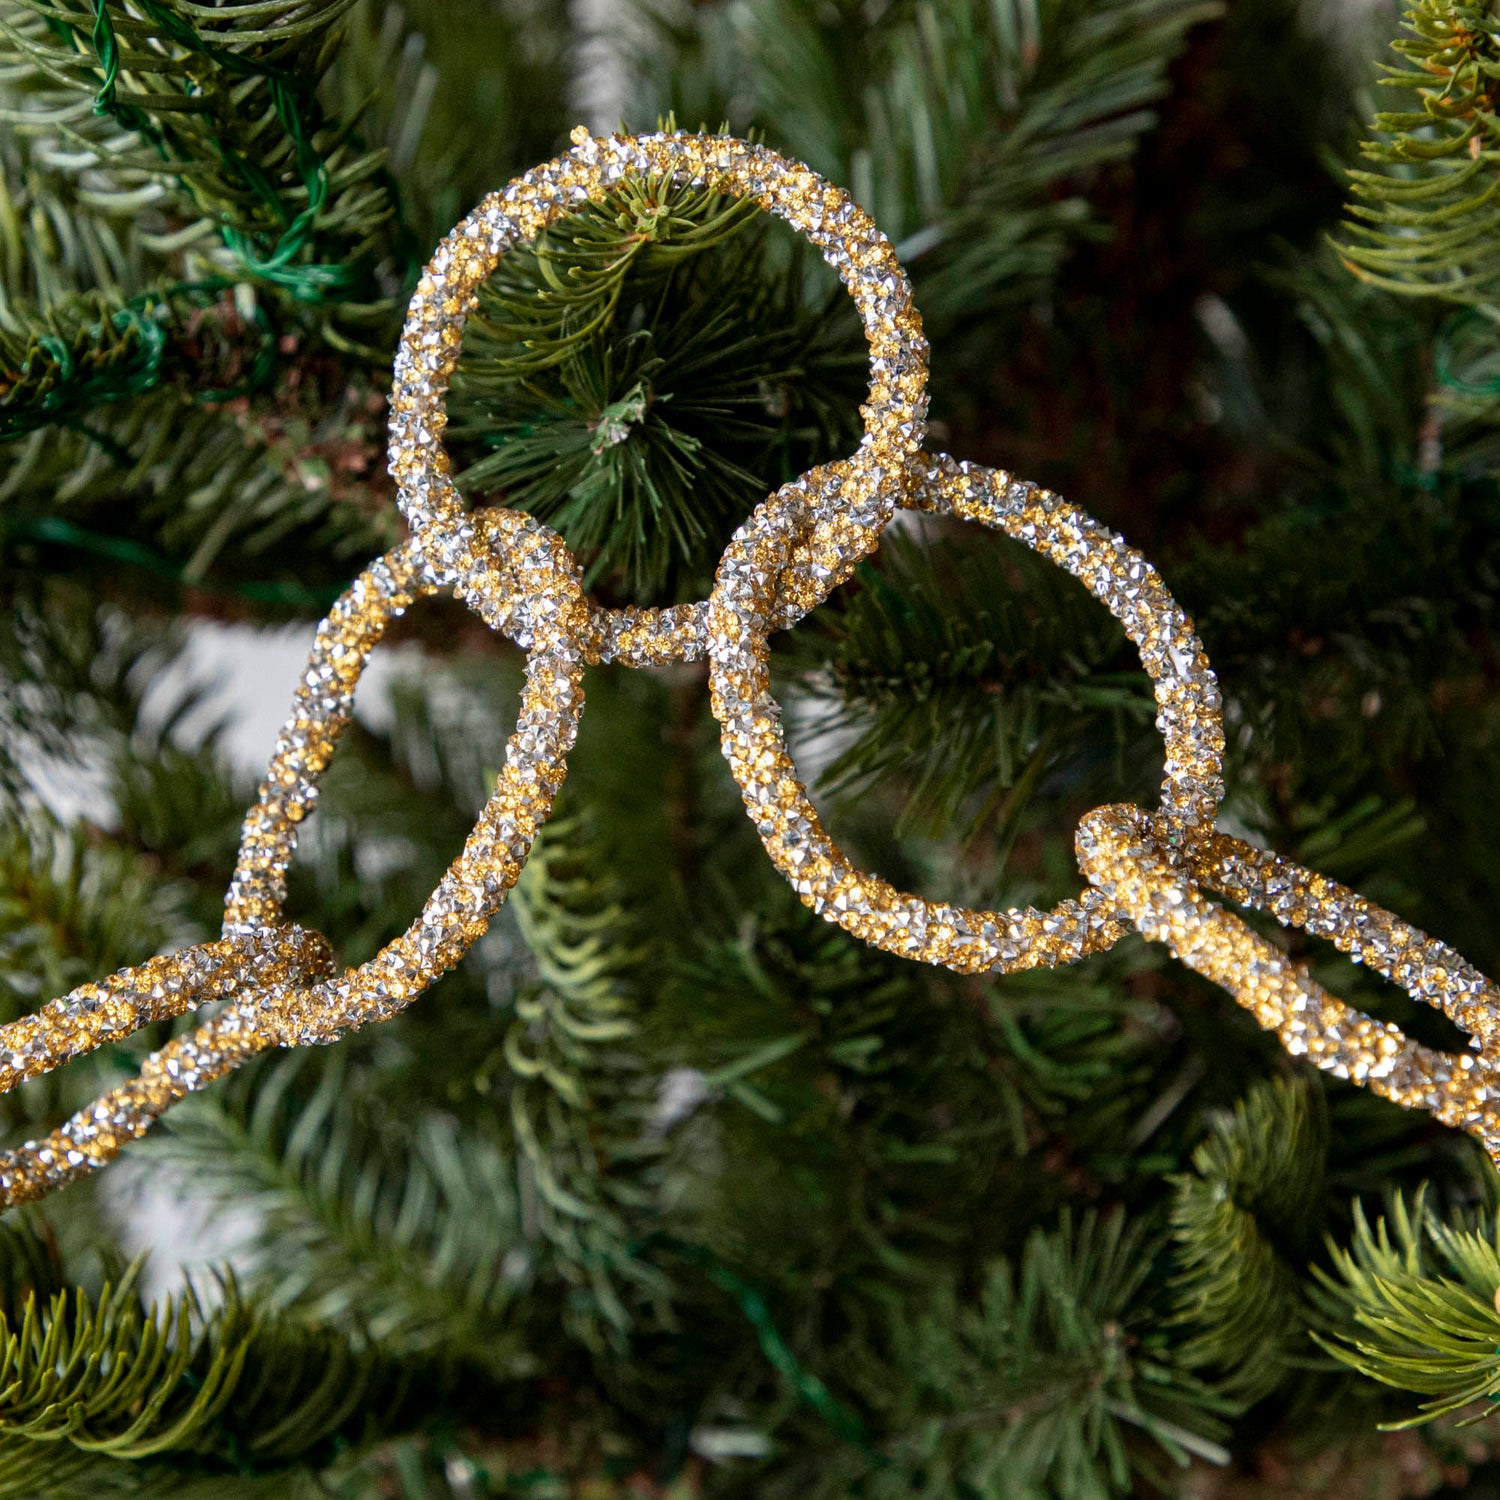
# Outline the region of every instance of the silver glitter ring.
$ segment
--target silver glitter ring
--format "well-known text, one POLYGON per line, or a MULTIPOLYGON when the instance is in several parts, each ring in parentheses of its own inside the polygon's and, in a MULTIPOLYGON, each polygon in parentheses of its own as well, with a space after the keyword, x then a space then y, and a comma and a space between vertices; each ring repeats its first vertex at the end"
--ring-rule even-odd
MULTIPOLYGON (((399 502, 429 568, 477 608, 482 600, 483 561, 458 521, 465 514, 442 442, 446 421, 444 398, 458 360, 465 321, 477 304, 479 287, 508 249, 533 238, 585 202, 602 200, 616 183, 631 177, 660 177, 752 200, 808 238, 839 274, 855 302, 870 349, 871 372, 861 445, 853 458, 874 501, 857 522, 829 520, 791 550, 779 588, 775 618, 787 625, 825 598, 872 549, 907 487, 909 470, 925 434, 927 349, 906 277, 887 239, 846 193, 807 168, 758 145, 730 137, 678 133, 594 139, 580 128, 572 151, 526 173, 486 199, 443 240, 417 285, 397 350, 391 403, 389 468, 397 483, 399 502)), ((661 610, 591 610, 582 646, 588 658, 640 665, 702 657, 706 640, 707 601, 661 610)))
MULTIPOLYGON (((586 609, 574 559, 554 532, 520 511, 488 510, 464 522, 485 565, 478 576, 487 618, 518 639, 528 653, 517 728, 510 738, 497 785, 463 847, 411 927, 360 968, 307 988, 280 990, 269 1010, 282 1045, 332 1041, 346 1030, 393 1015, 454 964, 483 932, 512 886, 561 785, 583 705, 581 634, 586 609)), ((351 715, 355 684, 387 625, 415 599, 442 588, 424 570, 414 541, 373 564, 339 600, 318 630, 309 663, 256 801, 245 820, 237 867, 226 898, 225 935, 281 921, 286 879, 300 824, 316 804, 317 784, 351 715)))
MULTIPOLYGON (((333 969, 332 953, 320 934, 292 926, 270 925, 252 932, 202 943, 126 968, 100 982, 84 984, 29 1016, 0 1028, 0 1053, 7 1061, 0 1092, 108 1044, 121 1041, 139 1028, 223 999, 254 1003, 275 985, 303 986, 318 981, 333 969)), ((45 1137, 0 1152, 0 1208, 35 1200, 110 1161, 125 1143, 139 1137, 170 1102, 193 1086, 195 1069, 208 1053, 181 1037, 148 1058, 139 1077, 107 1093, 45 1137)), ((222 1017, 194 1035, 223 1025, 222 1017)))
POLYGON ((1219 832, 1182 841, 1161 817, 1124 804, 1099 808, 1081 820, 1076 841, 1081 868, 1112 905, 1127 911, 1144 937, 1165 943, 1176 959, 1224 988, 1292 1053, 1399 1104, 1430 1110, 1439 1120, 1477 1136, 1500 1162, 1500 1069, 1489 1046, 1497 1027, 1495 988, 1458 954, 1344 887, 1219 832), (1450 1054, 1414 1042, 1395 1024, 1375 1020, 1332 996, 1273 944, 1203 895, 1198 883, 1329 940, 1423 1001, 1437 1004, 1471 1035, 1476 1050, 1450 1054))
MULTIPOLYGON (((1005 972, 1069 962, 1109 947, 1130 929, 1130 922, 1095 887, 1049 910, 980 911, 926 901, 854 868, 827 834, 791 759, 769 682, 767 635, 776 623, 767 581, 778 577, 793 544, 809 525, 809 497, 790 485, 759 507, 732 540, 720 564, 710 605, 712 705, 721 726, 721 745, 753 821, 773 861, 810 906, 855 935, 888 951, 966 972, 1005 972)), ((1222 793, 1223 733, 1217 684, 1193 628, 1149 563, 1109 531, 1057 496, 997 471, 941 457, 928 461, 909 503, 982 523, 1023 542, 1076 576, 1120 620, 1152 677, 1166 749, 1162 812, 1181 835, 1211 822, 1222 793)))

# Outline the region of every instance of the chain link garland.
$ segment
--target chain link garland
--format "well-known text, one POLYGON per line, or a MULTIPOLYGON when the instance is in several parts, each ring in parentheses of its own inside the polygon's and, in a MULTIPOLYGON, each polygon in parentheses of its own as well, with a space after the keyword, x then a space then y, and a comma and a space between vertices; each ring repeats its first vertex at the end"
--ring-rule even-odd
POLYGON ((924 453, 927 348, 906 278, 887 240, 840 189, 763 147, 726 137, 673 134, 595 139, 579 129, 573 150, 488 197, 438 248, 414 294, 395 363, 389 458, 413 541, 368 568, 324 620, 258 800, 248 815, 221 938, 81 988, 0 1031, 0 1092, 159 1019, 222 1000, 220 1013, 150 1057, 140 1073, 44 1139, 0 1154, 0 1207, 34 1199, 108 1161, 174 1102, 270 1047, 322 1043, 401 1010, 466 952, 510 890, 561 785, 583 702, 584 662, 654 665, 707 659, 724 754, 767 852, 807 905, 877 947, 970 974, 1069 964, 1137 930, 1227 990, 1295 1055, 1477 1136, 1500 1163, 1500 994, 1462 957, 1347 888, 1215 830, 1224 746, 1219 687, 1191 623, 1145 558, 1062 498, 1004 473, 924 453), (584 597, 578 565, 555 532, 514 510, 463 511, 443 448, 444 397, 479 286, 505 252, 629 176, 667 180, 749 198, 812 240, 846 283, 864 325, 872 356, 864 438, 851 458, 810 471, 764 500, 727 546, 709 600, 662 610, 604 610, 584 597), (979 912, 909 896, 851 865, 825 832, 790 759, 768 678, 768 637, 823 601, 877 545, 883 528, 902 506, 973 521, 1021 541, 1076 576, 1120 619, 1154 682, 1166 754, 1161 808, 1103 807, 1082 818, 1075 842, 1087 889, 1050 911, 979 912), (340 974, 320 937, 284 924, 285 870, 350 710, 355 683, 386 626, 414 597, 448 587, 528 652, 526 692, 497 788, 461 852, 411 928, 363 967, 340 974), (1347 1007, 1206 891, 1319 935, 1448 1016, 1471 1036, 1472 1051, 1443 1054, 1347 1007))

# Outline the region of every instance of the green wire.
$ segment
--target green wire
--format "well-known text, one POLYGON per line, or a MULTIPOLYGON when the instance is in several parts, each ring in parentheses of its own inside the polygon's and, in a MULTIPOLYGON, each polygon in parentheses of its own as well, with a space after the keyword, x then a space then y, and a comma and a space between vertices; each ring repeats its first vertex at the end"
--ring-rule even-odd
POLYGON ((753 1327, 762 1350, 769 1363, 785 1378, 795 1392, 845 1441, 878 1458, 867 1437, 861 1419, 834 1397, 822 1380, 802 1366, 778 1330, 762 1294, 704 1247, 662 1235, 655 1241, 705 1272, 712 1283, 730 1296, 753 1327))
POLYGON ((1435 369, 1440 384, 1460 394, 1488 398, 1500 396, 1500 373, 1486 380, 1472 381, 1453 373, 1456 360, 1454 350, 1463 337, 1479 328, 1488 334, 1488 353, 1494 354, 1500 345, 1500 328, 1495 321, 1469 308, 1456 314, 1445 322, 1437 337, 1435 351, 1435 369))
MULTIPOLYGON (((266 80, 274 112, 295 146, 298 171, 307 195, 307 206, 293 217, 266 176, 220 141, 220 159, 286 226, 278 238, 263 254, 254 236, 227 224, 219 224, 220 235, 248 273, 289 291, 300 300, 317 303, 362 284, 365 274, 354 266, 328 263, 292 264, 310 241, 317 216, 326 203, 329 191, 328 167, 314 145, 303 114, 318 111, 315 99, 294 75, 273 64, 260 62, 204 40, 194 25, 156 0, 138 0, 139 9, 173 42, 234 75, 266 80)), ((103 77, 95 97, 95 111, 148 138, 166 158, 165 137, 143 111, 119 98, 120 49, 108 7, 111 0, 93 0, 94 20, 90 40, 103 77)))
MULTIPOLYGON (((92 374, 81 368, 68 341, 54 333, 39 333, 18 372, 14 385, 38 384, 36 362, 39 357, 50 361, 56 371, 40 397, 9 410, 0 397, 0 442, 17 438, 52 421, 69 421, 67 413, 126 399, 155 388, 163 377, 167 344, 167 327, 157 313, 182 297, 221 291, 234 284, 224 278, 182 283, 142 293, 108 316, 110 324, 123 340, 134 338, 141 352, 124 365, 110 361, 105 372, 92 374)), ((273 376, 275 359, 274 331, 265 310, 258 305, 251 316, 262 334, 253 365, 244 379, 232 386, 194 392, 195 400, 205 404, 224 402, 263 388, 273 376)), ((126 468, 132 460, 109 440, 84 428, 76 420, 68 423, 92 435, 126 468)), ((103 338, 103 320, 81 330, 75 338, 97 345, 103 338)))

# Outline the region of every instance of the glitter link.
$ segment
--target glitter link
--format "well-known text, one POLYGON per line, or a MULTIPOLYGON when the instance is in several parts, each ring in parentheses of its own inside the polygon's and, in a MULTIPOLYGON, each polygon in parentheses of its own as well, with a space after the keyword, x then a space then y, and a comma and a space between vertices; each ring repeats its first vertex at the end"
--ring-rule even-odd
MULTIPOLYGON (((856 470, 835 464, 815 484, 801 479, 777 492, 736 532, 719 566, 709 614, 712 705, 721 726, 721 746, 769 856, 810 907, 876 947, 964 972, 1006 972, 1070 962, 1111 947, 1131 926, 1094 888, 1049 910, 980 911, 924 900, 854 868, 825 831, 791 759, 769 681, 767 636, 776 623, 774 588, 793 549, 823 515, 845 505, 842 486, 854 485, 857 505, 865 503, 856 470)), ((1221 768, 1224 741, 1217 684, 1189 620, 1171 598, 1154 569, 1120 539, 1059 497, 1007 474, 943 457, 926 460, 907 503, 978 522, 1021 541, 1075 575, 1120 619, 1153 680, 1166 747, 1163 813, 1182 832, 1210 822, 1223 791, 1221 768)))
POLYGON ((1404 1106, 1426 1109, 1443 1122, 1477 1136, 1493 1158, 1500 1162, 1500 1067, 1486 1043, 1494 1027, 1494 988, 1453 952, 1338 885, 1221 834, 1180 848, 1163 819, 1125 804, 1096 809, 1081 821, 1076 840, 1080 866, 1111 903, 1126 910, 1145 937, 1165 943, 1175 958, 1229 991, 1291 1053, 1404 1106), (1419 1045, 1393 1024, 1376 1021, 1331 996, 1281 951, 1238 918, 1205 899, 1197 881, 1331 939, 1344 951, 1359 954, 1417 998, 1437 1003, 1473 1034, 1474 1051, 1451 1054, 1419 1045), (1476 1009, 1482 994, 1490 1014, 1476 1009))
POLYGON ((273 1036, 244 1023, 277 989, 304 986, 323 977, 334 967, 331 952, 321 936, 292 927, 267 927, 251 933, 202 944, 123 970, 99 984, 85 985, 3 1030, 7 1047, 6 1088, 128 1034, 152 1020, 163 1019, 248 987, 253 998, 248 1006, 241 1001, 189 1037, 177 1039, 147 1059, 139 1076, 105 1095, 44 1138, 0 1153, 0 1209, 35 1200, 109 1162, 128 1141, 138 1138, 169 1105, 273 1043, 273 1036))
POLYGON ((323 938, 282 924, 287 871, 300 825, 316 803, 317 784, 351 715, 355 685, 386 628, 414 599, 440 590, 409 543, 371 565, 334 606, 321 626, 257 802, 247 815, 221 939, 123 971, 100 985, 87 985, 0 1031, 4 1087, 49 1071, 68 1059, 209 1000, 231 1001, 218 1015, 149 1056, 137 1077, 117 1087, 45 1138, 0 1154, 0 1208, 37 1199, 110 1160, 173 1104, 272 1047, 334 1041, 347 1030, 394 1015, 452 966, 483 931, 510 889, 562 782, 583 702, 581 648, 587 613, 575 562, 554 532, 522 513, 495 510, 462 524, 476 556, 487 618, 521 640, 529 653, 519 718, 494 792, 460 853, 410 929, 361 967, 335 977, 332 956, 323 938))
MULTIPOLYGON (((908 471, 925 434, 927 347, 906 276, 888 240, 848 195, 807 168, 754 143, 728 137, 675 133, 593 138, 580 126, 571 151, 526 173, 486 199, 446 237, 427 266, 411 301, 397 353, 391 402, 389 468, 398 486, 398 499, 430 567, 478 609, 483 602, 474 555, 452 523, 464 514, 441 438, 447 422, 443 399, 459 357, 463 326, 478 302, 478 289, 503 256, 587 201, 597 201, 626 178, 653 178, 749 198, 807 238, 838 273, 854 300, 870 348, 870 376, 862 442, 853 458, 869 502, 856 518, 828 516, 788 557, 774 593, 777 623, 791 624, 849 577, 860 558, 870 553, 909 485, 908 471)), ((707 644, 707 601, 664 609, 592 610, 583 644, 587 659, 645 665, 702 658, 707 644)))
MULTIPOLYGON (((463 848, 410 928, 360 968, 307 989, 280 991, 267 1021, 283 1046, 332 1041, 345 1031, 395 1014, 456 963, 481 934, 513 885, 562 783, 583 705, 581 636, 587 612, 576 564, 556 533, 521 512, 491 508, 461 522, 471 541, 486 619, 518 640, 528 652, 519 718, 495 789, 463 848)), ((352 712, 353 690, 368 658, 389 624, 412 600, 441 588, 420 566, 416 544, 411 542, 369 568, 334 606, 317 634, 306 671, 254 806, 245 819, 239 858, 226 900, 225 935, 280 921, 288 868, 300 825, 315 805, 318 784, 352 712)))

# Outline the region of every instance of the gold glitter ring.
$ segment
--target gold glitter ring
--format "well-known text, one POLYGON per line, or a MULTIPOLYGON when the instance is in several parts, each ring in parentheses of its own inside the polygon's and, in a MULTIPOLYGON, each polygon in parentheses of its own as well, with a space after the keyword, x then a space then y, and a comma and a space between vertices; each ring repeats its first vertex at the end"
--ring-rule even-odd
MULTIPOLYGON (((777 578, 796 539, 807 528, 808 496, 794 484, 776 493, 737 531, 720 564, 710 605, 712 706, 721 726, 721 745, 753 821, 773 861, 809 905, 856 936, 894 953, 968 972, 1005 972, 1069 962, 1112 946, 1131 926, 1095 887, 1045 913, 1032 909, 986 912, 926 901, 853 868, 824 830, 791 759, 769 684, 767 635, 774 626, 769 580, 777 578)), ((907 503, 982 523, 1023 542, 1076 576, 1120 619, 1153 680, 1166 747, 1163 810, 1170 824, 1183 833, 1211 820, 1222 794, 1223 736, 1217 683, 1191 625, 1150 564, 1115 535, 1057 496, 1006 474, 942 457, 927 460, 907 503)))
POLYGON ((1428 1109, 1441 1121, 1479 1137, 1492 1157, 1500 1162, 1500 1071, 1487 1044, 1495 1030, 1495 988, 1457 954, 1343 887, 1224 834, 1181 842, 1159 816, 1122 804, 1097 809, 1081 820, 1076 841, 1080 867, 1112 905, 1128 912, 1143 936, 1166 944, 1174 957, 1227 990, 1293 1053, 1402 1105, 1428 1109), (1375 1020, 1335 999, 1269 941, 1202 895, 1199 880, 1227 896, 1330 939, 1344 951, 1361 959, 1420 999, 1438 1002, 1452 1019, 1471 1033, 1477 1050, 1453 1054, 1418 1045, 1393 1024, 1375 1020))
POLYGON ((273 1046, 333 1041, 346 1030, 393 1015, 460 959, 508 893, 561 784, 582 707, 582 657, 576 643, 587 615, 576 566, 557 534, 520 512, 495 510, 478 515, 469 529, 486 564, 480 577, 486 618, 522 643, 528 654, 520 714, 495 791, 466 842, 411 928, 365 965, 336 977, 323 939, 282 925, 286 869, 295 848, 297 828, 315 804, 317 784, 349 719, 357 679, 389 624, 415 599, 438 590, 410 542, 375 563, 341 596, 317 632, 309 662, 256 804, 247 815, 221 939, 147 964, 77 991, 8 1029, 13 1074, 34 1077, 92 1045, 120 1038, 152 1018, 191 1008, 191 997, 179 1005, 169 979, 190 980, 197 1000, 230 998, 220 1014, 151 1055, 138 1075, 86 1107, 46 1138, 0 1154, 0 1207, 30 1201, 105 1163, 176 1102, 273 1046))
MULTIPOLYGON (((333 969, 332 952, 320 934, 279 924, 197 945, 126 968, 100 982, 84 984, 29 1016, 0 1028, 0 1050, 7 1062, 0 1092, 133 1033, 140 1027, 249 990, 252 996, 275 984, 306 985, 323 977, 333 969)), ((184 1092, 193 1064, 182 1039, 150 1058, 140 1078, 104 1096, 46 1137, 0 1152, 0 1208, 35 1199, 113 1159, 122 1145, 140 1135, 180 1087, 184 1092)))
MULTIPOLYGON (((463 847, 411 927, 360 968, 307 988, 281 991, 274 1009, 277 1038, 284 1046, 334 1040, 346 1030, 395 1014, 456 963, 483 931, 513 885, 562 782, 583 704, 580 634, 586 610, 575 562, 557 534, 521 512, 493 508, 471 518, 483 567, 477 576, 486 616, 527 649, 526 677, 516 730, 511 736, 496 787, 463 847)), ((295 849, 298 828, 316 802, 317 786, 352 712, 354 688, 371 652, 388 626, 413 600, 441 588, 424 568, 413 541, 371 565, 335 605, 317 632, 309 663, 255 804, 245 818, 238 862, 226 899, 225 935, 281 921, 288 865, 295 849)))
POLYGON ((191 946, 121 970, 102 981, 86 983, 30 1015, 0 1026, 0 1093, 106 1045, 123 1040, 146 1025, 174 1017, 253 985, 266 967, 306 973, 331 969, 332 953, 321 934, 290 925, 275 925, 191 946))
MULTIPOLYGON (((904 492, 908 467, 919 452, 925 431, 927 347, 905 274, 887 240, 848 195, 810 170, 761 146, 730 137, 671 133, 594 139, 579 127, 571 152, 529 171, 486 199, 446 237, 428 264, 411 301, 396 357, 391 403, 389 468, 397 483, 399 503, 428 565, 477 609, 483 605, 483 568, 441 440, 447 420, 443 397, 458 360, 464 323, 477 303, 479 287, 509 248, 533 238, 583 203, 602 199, 614 184, 627 178, 658 176, 753 200, 809 239, 837 271, 855 302, 870 347, 871 375, 861 444, 853 458, 872 502, 856 517, 829 517, 789 555, 773 613, 780 624, 790 624, 830 593, 873 548, 904 492)), ((586 659, 651 664, 702 657, 707 646, 707 601, 660 610, 592 608, 582 640, 586 659)))

